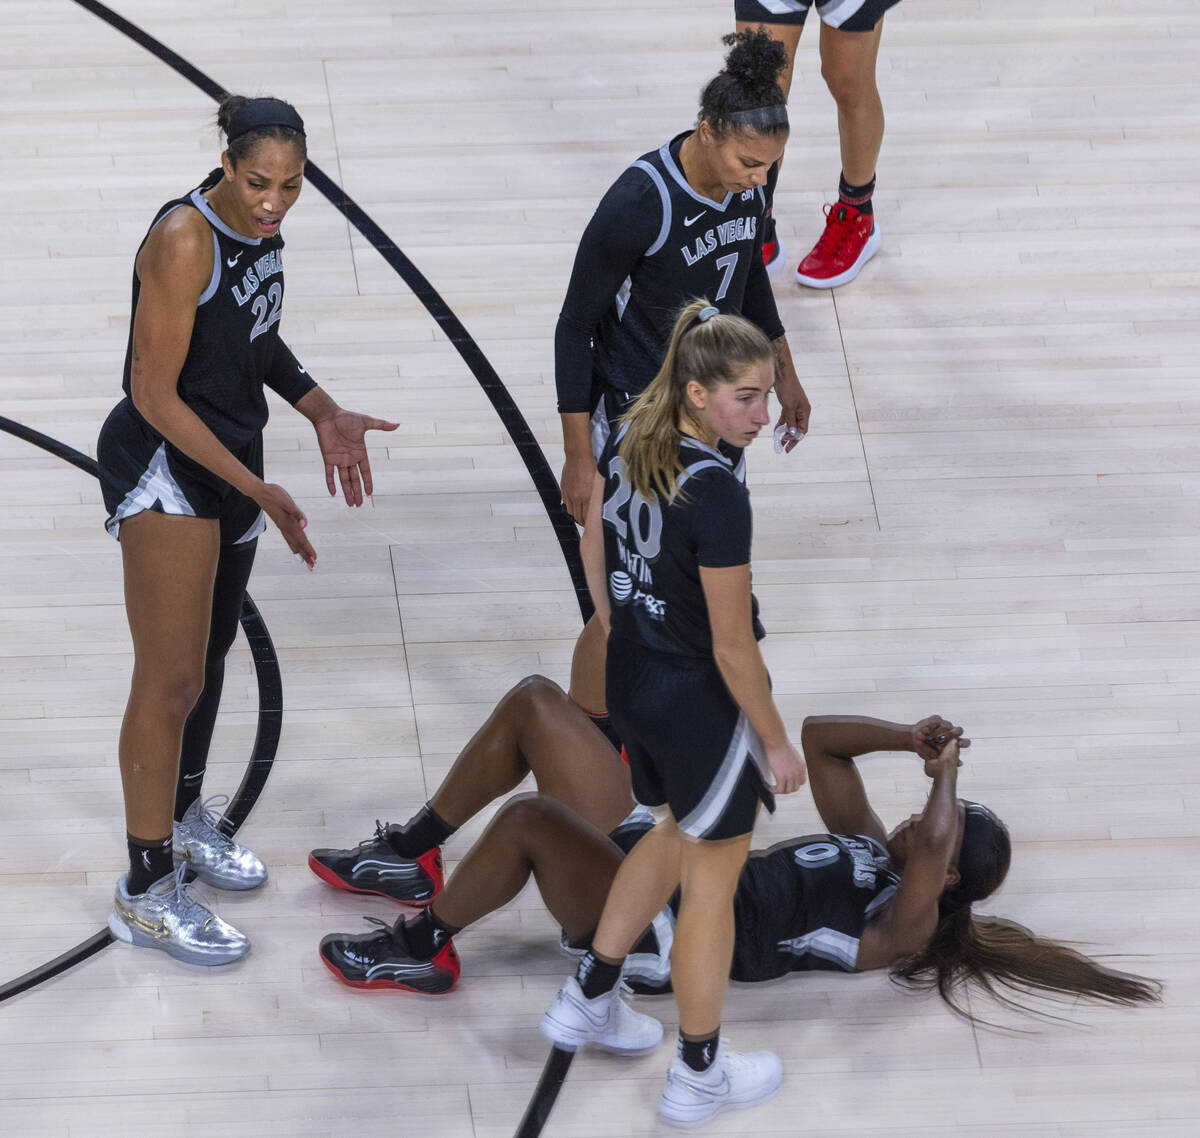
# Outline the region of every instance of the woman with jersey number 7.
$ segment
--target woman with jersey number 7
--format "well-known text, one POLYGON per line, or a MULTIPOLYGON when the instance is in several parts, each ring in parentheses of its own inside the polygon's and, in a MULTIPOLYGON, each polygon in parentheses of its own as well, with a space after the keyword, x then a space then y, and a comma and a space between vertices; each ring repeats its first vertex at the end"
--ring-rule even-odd
POLYGON ((340 484, 348 505, 358 506, 373 487, 364 436, 368 429, 394 430, 398 425, 342 409, 313 381, 279 337, 283 290, 281 222, 301 191, 306 154, 304 124, 294 107, 278 99, 230 96, 219 105, 218 125, 228 139, 220 164, 196 189, 160 208, 136 256, 123 398, 101 429, 97 450, 109 532, 121 543, 128 620, 134 645, 134 671, 119 744, 130 869, 118 882, 109 927, 115 937, 199 965, 225 964, 249 951, 249 939, 190 897, 183 883, 185 867, 215 887, 242 890, 262 885, 268 873, 259 859, 220 830, 220 814, 201 798, 201 786, 223 681, 224 659, 233 642, 257 543, 269 516, 292 551, 312 570, 316 560, 305 517, 285 489, 262 479, 262 430, 268 415, 264 383, 313 422, 331 496, 340 484))
POLYGON ((625 414, 602 454, 583 538, 583 557, 598 620, 607 633, 606 692, 610 714, 628 755, 635 799, 653 809, 658 823, 621 864, 589 951, 542 1021, 542 1030, 556 1045, 570 1049, 591 1044, 622 1051, 652 1048, 662 1036, 659 1021, 632 1011, 616 992, 623 959, 677 887, 682 891, 671 969, 680 1019, 679 1056, 670 1067, 660 1109, 676 1121, 701 1119, 733 1101, 746 1105, 773 1092, 782 1077, 779 1059, 770 1052, 738 1055, 720 1041, 720 1017, 734 943, 733 899, 760 801, 774 804, 765 776, 779 794, 793 793, 804 782, 804 762, 790 741, 775 705, 757 641, 763 635, 750 585, 751 512, 742 452, 770 421, 766 399, 775 381, 774 352, 760 328, 701 299, 679 312, 660 372, 625 414))
MULTIPOLYGON (((808 429, 811 406, 799 381, 762 258, 763 224, 778 162, 789 134, 786 100, 777 79, 788 58, 782 45, 760 30, 724 38, 729 48, 724 67, 702 90, 696 128, 679 134, 633 162, 606 192, 581 237, 555 334, 555 376, 565 455, 560 487, 566 509, 581 525, 586 521, 600 449, 610 427, 659 371, 678 309, 692 297, 705 295, 724 313, 744 316, 762 330, 774 351, 773 383, 779 402, 779 427, 789 432, 784 446, 789 452, 808 429)), ((579 638, 572 663, 570 695, 606 730, 603 636, 593 618, 579 638)))

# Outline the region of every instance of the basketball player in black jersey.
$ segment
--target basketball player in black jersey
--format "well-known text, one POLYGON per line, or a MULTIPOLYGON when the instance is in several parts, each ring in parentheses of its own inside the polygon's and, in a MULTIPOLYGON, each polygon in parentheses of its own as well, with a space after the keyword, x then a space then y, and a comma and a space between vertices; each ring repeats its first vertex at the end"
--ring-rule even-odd
POLYGON ((621 865, 589 951, 542 1021, 542 1031, 563 1048, 621 1039, 626 1049, 656 1045, 662 1029, 655 1020, 634 1013, 615 994, 622 961, 677 886, 681 899, 673 956, 673 982, 680 1019, 679 1055, 669 1068, 659 1110, 677 1121, 697 1120, 734 1101, 746 1105, 771 1094, 781 1079, 781 1064, 773 1053, 737 1054, 720 1041, 721 1011, 734 941, 732 898, 746 856, 759 802, 796 791, 804 780, 804 767, 774 704, 757 640, 763 635, 750 586, 751 509, 740 454, 770 421, 766 400, 777 375, 771 343, 756 324, 697 299, 679 313, 661 369, 629 409, 602 455, 583 537, 583 557, 598 620, 607 635, 606 694, 614 728, 629 755, 635 798, 656 811, 657 824, 621 865))
POLYGON ((304 125, 296 109, 278 99, 229 97, 220 105, 217 121, 228 142, 220 164, 195 190, 161 208, 135 258, 131 322, 121 400, 102 427, 97 450, 110 531, 120 542, 135 664, 119 745, 131 869, 118 881, 110 929, 116 937, 197 964, 224 964, 249 949, 248 939, 191 898, 182 884, 185 867, 217 888, 250 889, 267 879, 262 861, 219 830, 220 815, 199 797, 222 684, 224 658, 234 638, 258 537, 270 517, 293 552, 312 569, 316 561, 303 514, 284 488, 262 480, 262 429, 268 416, 264 385, 271 387, 314 423, 331 495, 339 479, 348 504, 358 506, 373 489, 363 434, 369 429, 394 430, 397 425, 342 409, 315 383, 278 336, 283 303, 282 220, 300 193, 306 156, 304 125))
MULTIPOLYGON (((596 457, 611 424, 658 372, 679 307, 696 296, 708 296, 723 313, 741 314, 758 326, 773 346, 781 422, 800 435, 808 430, 810 404, 798 379, 760 253, 768 190, 788 133, 785 97, 776 80, 787 59, 782 46, 762 32, 726 37, 731 46, 724 68, 702 92, 698 127, 677 136, 635 161, 605 194, 581 238, 555 336, 556 382, 565 453, 561 487, 565 507, 580 524, 585 520, 596 471, 596 457)), ((570 695, 604 722, 604 642, 593 620, 579 639, 572 670, 570 695)))
MULTIPOLYGON (((889 970, 900 983, 937 990, 956 1012, 971 1018, 958 993, 963 980, 999 986, 1012 1006, 1030 992, 1131 1003, 1154 1000, 1158 985, 1098 965, 1068 948, 973 909, 1003 881, 1011 851, 1004 824, 984 807, 955 798, 962 730, 937 715, 909 724, 838 715, 806 718, 801 737, 813 798, 827 832, 794 838, 752 853, 737 882, 732 980, 767 981, 790 972, 889 970), (855 759, 887 751, 915 756, 923 762, 932 787, 922 810, 889 834, 870 806, 855 759)), ((383 843, 365 843, 356 850, 315 850, 309 861, 320 877, 336 887, 426 906, 421 913, 363 933, 331 933, 320 942, 321 960, 340 981, 360 990, 443 993, 455 985, 461 966, 452 937, 513 899, 532 876, 563 933, 563 949, 577 954, 589 945, 622 858, 654 825, 646 807, 630 809, 630 769, 561 689, 544 677, 530 676, 508 692, 470 742, 428 805, 406 827, 386 827, 405 837, 411 857, 401 857, 383 843), (424 871, 441 842, 491 800, 514 788, 532 770, 538 791, 507 800, 445 885, 430 886, 424 871), (452 820, 438 836, 427 832, 430 804, 452 820), (413 901, 414 880, 429 890, 413 901)), ((623 966, 622 977, 638 994, 670 991, 670 962, 678 905, 677 895, 655 918, 623 966)))

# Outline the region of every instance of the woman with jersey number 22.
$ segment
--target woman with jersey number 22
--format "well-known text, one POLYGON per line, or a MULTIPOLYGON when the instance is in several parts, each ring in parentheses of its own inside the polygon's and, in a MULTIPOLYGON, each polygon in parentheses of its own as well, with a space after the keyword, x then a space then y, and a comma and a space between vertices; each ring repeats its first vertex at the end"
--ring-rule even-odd
POLYGON ((803 783, 806 769, 775 708, 757 640, 762 635, 750 586, 751 513, 741 453, 770 421, 767 399, 777 377, 771 343, 757 326, 696 299, 679 313, 661 371, 627 411, 601 458, 582 540, 585 566, 600 625, 608 631, 606 695, 614 727, 627 750, 636 800, 654 809, 657 823, 620 865, 589 951, 542 1021, 542 1030, 555 1044, 570 1049, 592 1044, 623 1051, 651 1048, 661 1039, 661 1023, 631 1010, 616 991, 624 958, 678 886, 682 893, 671 966, 680 1021, 679 1056, 670 1066, 659 1111, 677 1121, 699 1121, 730 1103, 748 1104, 773 1092, 782 1077, 779 1059, 772 1053, 735 1054, 720 1039, 721 1012, 734 944, 733 896, 746 859, 759 801, 773 803, 764 775, 779 793, 792 793, 803 783), (735 447, 737 466, 718 446, 735 447))
POLYGON ((127 612, 134 648, 134 671, 119 744, 130 868, 118 882, 109 928, 117 938, 196 964, 223 965, 248 952, 250 940, 188 895, 183 883, 185 866, 214 887, 242 890, 260 886, 268 875, 261 861, 219 829, 221 818, 199 795, 223 680, 223 662, 236 630, 257 541, 269 516, 291 549, 311 570, 317 562, 304 515, 285 489, 262 478, 262 430, 268 415, 263 386, 268 384, 314 424, 331 496, 339 479, 348 505, 358 506, 373 487, 363 434, 370 429, 394 430, 398 425, 342 409, 310 378, 277 334, 283 299, 281 222, 300 193, 306 156, 304 124, 293 106, 277 99, 230 96, 219 106, 218 123, 228 142, 219 167, 196 190, 162 207, 135 257, 131 322, 122 399, 102 427, 97 450, 110 533, 121 542, 127 612))

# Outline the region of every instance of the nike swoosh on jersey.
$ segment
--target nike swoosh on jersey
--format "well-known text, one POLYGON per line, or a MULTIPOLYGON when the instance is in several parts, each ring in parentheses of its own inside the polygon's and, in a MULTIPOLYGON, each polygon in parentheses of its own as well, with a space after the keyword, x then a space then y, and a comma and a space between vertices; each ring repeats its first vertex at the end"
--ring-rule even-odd
POLYGON ((685 217, 683 222, 685 227, 689 227, 704 216, 706 211, 702 211, 701 213, 690 218, 685 217))
POLYGON ((226 259, 227 267, 231 268, 235 267, 243 254, 244 253, 240 252, 235 258, 231 259, 226 259))

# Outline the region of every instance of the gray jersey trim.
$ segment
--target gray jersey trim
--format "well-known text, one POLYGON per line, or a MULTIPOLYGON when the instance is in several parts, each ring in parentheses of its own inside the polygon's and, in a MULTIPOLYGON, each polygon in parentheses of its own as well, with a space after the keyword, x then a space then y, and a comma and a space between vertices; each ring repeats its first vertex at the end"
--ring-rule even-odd
POLYGON ((658 252, 663 246, 671 228, 672 220, 672 210, 669 192, 659 171, 646 161, 640 159, 632 164, 647 174, 659 190, 663 208, 663 214, 661 227, 655 242, 647 249, 645 255, 650 256, 658 252))
POLYGON ((215 295, 220 282, 221 274, 221 260, 222 256, 220 248, 219 238, 216 231, 212 229, 213 247, 213 269, 211 278, 208 285, 197 301, 198 307, 204 304, 215 295))
POLYGON ((198 188, 189 195, 189 201, 205 218, 212 227, 226 236, 243 244, 257 246, 261 244, 262 238, 249 238, 236 232, 221 220, 201 193, 198 188))
POLYGON ((732 192, 727 193, 723 201, 719 202, 698 194, 689 184, 670 153, 670 142, 660 146, 659 154, 667 170, 683 191, 699 203, 724 213, 734 196, 732 192))
POLYGON ((855 971, 859 945, 859 939, 826 927, 812 931, 802 936, 778 942, 778 948, 797 956, 811 955, 835 963, 847 971, 855 971))

